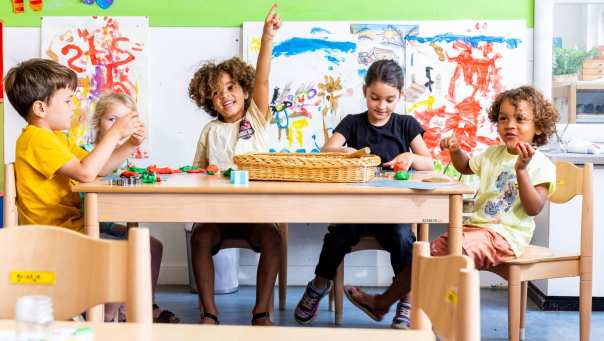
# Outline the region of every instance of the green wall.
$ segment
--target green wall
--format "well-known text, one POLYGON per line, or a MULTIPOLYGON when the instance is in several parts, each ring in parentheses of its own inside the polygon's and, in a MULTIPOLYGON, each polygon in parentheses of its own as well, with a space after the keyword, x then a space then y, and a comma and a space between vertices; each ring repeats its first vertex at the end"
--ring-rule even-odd
MULTIPOLYGON (((0 19, 4 20, 7 26, 39 26, 39 16, 82 16, 101 15, 124 16, 149 16, 151 26, 239 26, 244 21, 255 21, 263 19, 266 12, 273 1, 267 0, 114 0, 114 4, 107 10, 102 10, 96 5, 85 5, 79 0, 45 0, 42 13, 31 12, 27 0, 25 13, 16 15, 12 12, 11 0, 1 0, 0 5, 0 19)), ((505 1, 487 0, 373 0, 364 1, 355 0, 286 0, 278 2, 282 19, 295 21, 310 20, 420 20, 467 19, 525 19, 529 27, 533 27, 533 8, 534 0, 509 0, 505 1)))
MULTIPOLYGON (((24 0, 26 9, 24 14, 14 14, 10 0, 0 0, 0 18, 8 27, 36 27, 40 25, 40 16, 88 16, 99 15, 122 16, 149 16, 151 26, 178 27, 211 26, 215 27, 240 26, 243 21, 257 21, 263 19, 267 10, 274 1, 266 0, 114 0, 114 4, 107 10, 103 10, 96 5, 85 5, 79 0, 45 0, 42 12, 31 12, 28 0, 24 0)), ((352 0, 285 0, 279 2, 279 11, 283 20, 298 21, 373 20, 409 20, 494 19, 513 19, 526 20, 528 27, 533 27, 533 16, 534 0, 509 0, 505 2, 492 0, 375 0, 368 1, 352 0)), ((2 106, 0 105, 0 140, 3 141, 3 127, 2 106)), ((0 179, 0 189, 3 189, 3 175, 0 179)), ((0 148, 0 160, 3 160, 2 148, 0 148)), ((4 172, 1 166, 0 175, 4 172)))

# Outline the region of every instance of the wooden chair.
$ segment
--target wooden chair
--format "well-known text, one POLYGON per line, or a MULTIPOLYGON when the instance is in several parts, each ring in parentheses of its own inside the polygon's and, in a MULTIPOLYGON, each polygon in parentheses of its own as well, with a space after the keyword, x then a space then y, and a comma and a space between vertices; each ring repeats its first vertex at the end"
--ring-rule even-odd
MULTIPOLYGON (((333 287, 329 294, 329 310, 333 312, 335 307, 335 324, 341 324, 343 321, 343 304, 344 282, 344 259, 337 269, 336 275, 333 281, 333 287)), ((383 249, 377 240, 372 236, 362 236, 359 243, 351 248, 351 252, 370 250, 383 250, 383 249)), ((412 224, 412 228, 419 241, 429 241, 429 224, 412 224)))
MULTIPOLYGON (((281 267, 278 275, 279 297, 279 310, 284 311, 286 307, 287 274, 288 260, 287 254, 288 250, 288 224, 284 223, 276 224, 282 239, 282 252, 281 267)), ((252 250, 251 246, 245 239, 228 239, 223 241, 220 249, 239 248, 248 249, 252 250)), ((274 306, 274 298, 272 307, 274 306)))
POLYGON ((152 306, 149 234, 148 229, 134 229, 130 231, 128 241, 110 241, 95 239, 79 233, 63 228, 39 225, 24 225, 0 230, 0 279, 0 290, 2 297, 0 304, 0 319, 14 319, 14 309, 17 298, 24 295, 46 295, 52 297, 55 320, 65 320, 77 316, 89 308, 103 303, 116 302, 125 302, 128 307, 128 318, 129 322, 152 323, 152 306))
POLYGON ((4 178, 5 189, 3 207, 3 226, 6 227, 12 226, 16 226, 18 220, 16 202, 16 185, 14 169, 14 163, 10 163, 5 165, 5 169, 4 178))
MULTIPOLYGON (((593 211, 592 164, 588 163, 581 168, 567 162, 556 162, 557 182, 556 190, 549 200, 553 203, 565 203, 578 195, 582 195, 581 224, 579 228, 580 238, 580 249, 579 254, 557 251, 544 247, 532 245, 527 247, 521 257, 508 261, 488 270, 500 275, 508 281, 508 339, 515 341, 524 338, 524 329, 527 298, 527 281, 563 277, 580 277, 580 340, 589 341, 592 299, 593 211)), ((576 230, 569 226, 568 232, 571 233, 576 230)))
POLYGON ((443 340, 454 341, 480 341, 480 292, 478 271, 474 269, 473 263, 468 257, 459 255, 452 255, 440 257, 430 257, 429 242, 415 242, 413 248, 412 274, 411 285, 411 329, 432 330, 443 340))

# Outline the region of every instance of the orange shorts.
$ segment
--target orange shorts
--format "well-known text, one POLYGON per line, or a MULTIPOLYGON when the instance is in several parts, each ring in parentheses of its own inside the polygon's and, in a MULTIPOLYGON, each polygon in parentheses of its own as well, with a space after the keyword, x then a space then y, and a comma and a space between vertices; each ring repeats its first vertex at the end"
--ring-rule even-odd
MULTIPOLYGON (((476 269, 484 269, 496 266, 504 261, 515 258, 515 255, 510 245, 504 237, 488 228, 472 226, 464 226, 462 234, 462 248, 463 254, 473 259, 476 269)), ((446 232, 430 243, 431 253, 432 256, 443 256, 448 254, 448 235, 446 232)))

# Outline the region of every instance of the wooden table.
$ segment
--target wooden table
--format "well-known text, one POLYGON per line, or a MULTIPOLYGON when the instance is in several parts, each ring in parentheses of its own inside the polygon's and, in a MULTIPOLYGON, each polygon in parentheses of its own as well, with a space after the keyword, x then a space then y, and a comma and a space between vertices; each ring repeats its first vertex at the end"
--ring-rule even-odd
MULTIPOLYGON (((90 183, 79 183, 72 191, 85 193, 85 220, 87 235, 99 238, 99 221, 246 223, 250 222, 285 223, 449 223, 449 249, 451 254, 461 254, 462 212, 462 194, 474 192, 470 187, 460 184, 427 191, 398 188, 365 186, 360 184, 280 182, 251 181, 248 187, 239 187, 230 184, 228 180, 218 175, 211 176, 203 174, 177 174, 162 177, 162 182, 155 184, 145 184, 127 187, 109 185, 107 180, 100 178, 90 183)), ((418 181, 438 174, 433 172, 414 172, 410 181, 418 181)))
MULTIPOLYGON (((88 323, 66 322, 55 322, 52 328, 76 328, 86 326, 91 326, 95 341, 161 341, 168 340, 191 341, 207 340, 236 341, 242 340, 257 341, 280 341, 285 340, 292 341, 325 340, 335 339, 357 341, 379 340, 384 341, 397 341, 402 339, 413 341, 432 341, 436 339, 431 331, 408 330, 366 329, 332 328, 288 327, 261 327, 220 325, 222 326, 174 324, 149 324, 117 323, 88 323)), ((16 329, 16 323, 12 320, 0 320, 0 331, 11 331, 16 329)))

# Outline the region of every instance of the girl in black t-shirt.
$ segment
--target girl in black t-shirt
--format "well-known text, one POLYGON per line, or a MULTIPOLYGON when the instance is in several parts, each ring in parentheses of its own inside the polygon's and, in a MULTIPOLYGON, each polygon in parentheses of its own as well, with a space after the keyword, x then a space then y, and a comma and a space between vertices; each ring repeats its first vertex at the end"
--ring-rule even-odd
MULTIPOLYGON (((353 152, 361 148, 370 147, 372 153, 380 155, 384 167, 391 167, 397 164, 405 170, 412 168, 419 170, 433 170, 433 161, 422 137, 424 131, 415 118, 407 115, 399 115, 393 112, 402 96, 403 79, 402 68, 393 60, 381 60, 372 64, 367 73, 363 89, 367 104, 368 111, 355 115, 347 115, 335 129, 333 134, 322 148, 323 152, 353 152)), ((385 250, 389 252, 394 273, 396 277, 402 276, 381 295, 368 295, 358 288, 350 287, 345 288, 345 293, 349 300, 376 321, 381 320, 394 302, 399 301, 391 327, 396 328, 408 328, 410 308, 408 297, 410 285, 412 246, 415 239, 409 224, 338 224, 329 227, 329 231, 325 236, 319 262, 315 271, 315 278, 308 283, 306 290, 295 311, 295 320, 301 324, 308 324, 316 317, 320 300, 328 293, 337 269, 344 257, 359 240, 362 235, 373 235, 385 250), (406 293, 403 297, 398 296, 400 292, 406 293)))

